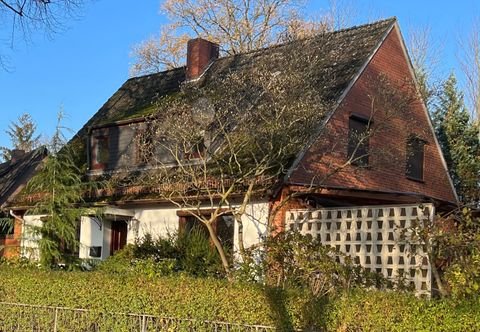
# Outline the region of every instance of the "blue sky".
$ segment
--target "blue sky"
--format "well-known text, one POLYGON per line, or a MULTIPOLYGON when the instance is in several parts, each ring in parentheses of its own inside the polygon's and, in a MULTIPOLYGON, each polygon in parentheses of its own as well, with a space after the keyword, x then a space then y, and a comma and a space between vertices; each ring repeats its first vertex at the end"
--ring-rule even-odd
MULTIPOLYGON (((47 136, 52 134, 56 120, 56 115, 62 106, 67 116, 64 124, 75 132, 97 111, 128 77, 128 72, 132 59, 128 56, 133 45, 157 33, 161 24, 167 21, 159 12, 160 0, 97 0, 87 4, 81 11, 78 19, 68 22, 65 29, 49 39, 42 34, 34 34, 28 44, 17 39, 13 50, 6 50, 3 44, 0 49, 10 57, 9 63, 12 68, 11 72, 0 71, 0 146, 9 146, 9 141, 4 132, 10 123, 26 112, 30 113, 38 125, 38 132, 47 136)), ((458 38, 469 33, 473 20, 480 15, 480 1, 476 0, 352 0, 358 14, 351 23, 358 24, 376 18, 397 16, 404 35, 412 28, 430 25, 433 40, 442 48, 441 70, 445 73, 457 68, 458 57, 457 42, 458 38)), ((312 0, 308 6, 311 11, 319 10, 328 1, 312 0)))

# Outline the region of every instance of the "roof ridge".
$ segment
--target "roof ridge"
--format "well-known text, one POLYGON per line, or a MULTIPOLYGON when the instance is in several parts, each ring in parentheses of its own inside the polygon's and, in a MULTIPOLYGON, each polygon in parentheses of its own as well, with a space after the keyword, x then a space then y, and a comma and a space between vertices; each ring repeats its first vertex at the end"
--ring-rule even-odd
POLYGON ((128 82, 128 81, 146 78, 150 76, 153 76, 162 74, 166 74, 171 72, 178 71, 187 67, 184 65, 182 66, 176 67, 168 69, 158 72, 131 77, 127 79, 124 83, 128 82))
MULTIPOLYGON (((321 32, 312 36, 305 37, 281 43, 271 45, 260 48, 238 53, 224 56, 218 58, 213 61, 213 63, 227 59, 237 56, 252 54, 263 51, 282 47, 303 41, 308 40, 312 40, 320 36, 328 35, 332 35, 346 32, 358 29, 381 24, 389 21, 393 22, 397 21, 396 15, 395 16, 364 24, 357 25, 337 30, 321 32)), ((181 66, 154 73, 138 76, 132 77, 128 79, 125 83, 132 80, 135 80, 149 77, 150 76, 160 75, 186 68, 186 65, 181 66)))
POLYGON ((333 35, 372 26, 377 25, 391 21, 392 23, 397 21, 396 15, 388 18, 368 23, 364 24, 357 25, 350 27, 337 30, 320 32, 312 36, 305 37, 296 39, 282 43, 275 44, 252 50, 248 51, 225 56, 217 59, 215 61, 226 59, 237 56, 244 55, 252 54, 257 52, 261 52, 266 50, 278 48, 282 47, 303 41, 312 40, 320 36, 333 35))

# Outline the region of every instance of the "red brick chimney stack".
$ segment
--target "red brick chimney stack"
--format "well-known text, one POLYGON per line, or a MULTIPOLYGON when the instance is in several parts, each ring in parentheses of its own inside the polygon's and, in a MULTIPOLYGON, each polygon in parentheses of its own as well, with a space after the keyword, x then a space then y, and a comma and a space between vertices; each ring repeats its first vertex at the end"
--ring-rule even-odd
POLYGON ((201 38, 196 38, 188 41, 187 48, 187 61, 186 80, 193 80, 201 76, 213 60, 217 59, 219 55, 219 45, 206 40, 201 38))
POLYGON ((14 149, 12 150, 11 151, 11 162, 12 164, 16 162, 20 159, 25 155, 25 151, 20 149, 14 149))

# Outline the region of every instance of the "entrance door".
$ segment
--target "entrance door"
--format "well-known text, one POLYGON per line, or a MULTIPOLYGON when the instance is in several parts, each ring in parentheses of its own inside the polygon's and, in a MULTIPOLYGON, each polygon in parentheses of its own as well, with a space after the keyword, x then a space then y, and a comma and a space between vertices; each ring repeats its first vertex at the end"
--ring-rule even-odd
POLYGON ((117 251, 121 249, 126 245, 127 235, 128 230, 126 222, 121 220, 122 221, 112 221, 111 226, 111 234, 110 251, 110 255, 112 255, 117 251))

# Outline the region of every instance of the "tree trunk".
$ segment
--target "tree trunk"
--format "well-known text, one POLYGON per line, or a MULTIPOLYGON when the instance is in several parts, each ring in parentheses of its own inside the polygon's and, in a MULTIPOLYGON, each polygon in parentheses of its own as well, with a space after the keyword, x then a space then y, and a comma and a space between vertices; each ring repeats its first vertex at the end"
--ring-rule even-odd
POLYGON ((238 240, 239 250, 243 261, 245 261, 245 251, 243 233, 243 228, 242 215, 236 214, 235 215, 235 219, 238 225, 238 240))
POLYGON ((439 292, 442 297, 444 297, 448 295, 448 293, 445 289, 439 273, 437 268, 436 267, 434 258, 430 255, 429 256, 432 273, 437 285, 438 289, 439 292))
POLYGON ((212 226, 211 222, 205 222, 205 224, 209 232, 210 237, 214 244, 219 254, 228 280, 231 280, 231 275, 230 266, 223 247, 216 234, 215 231, 212 226))

